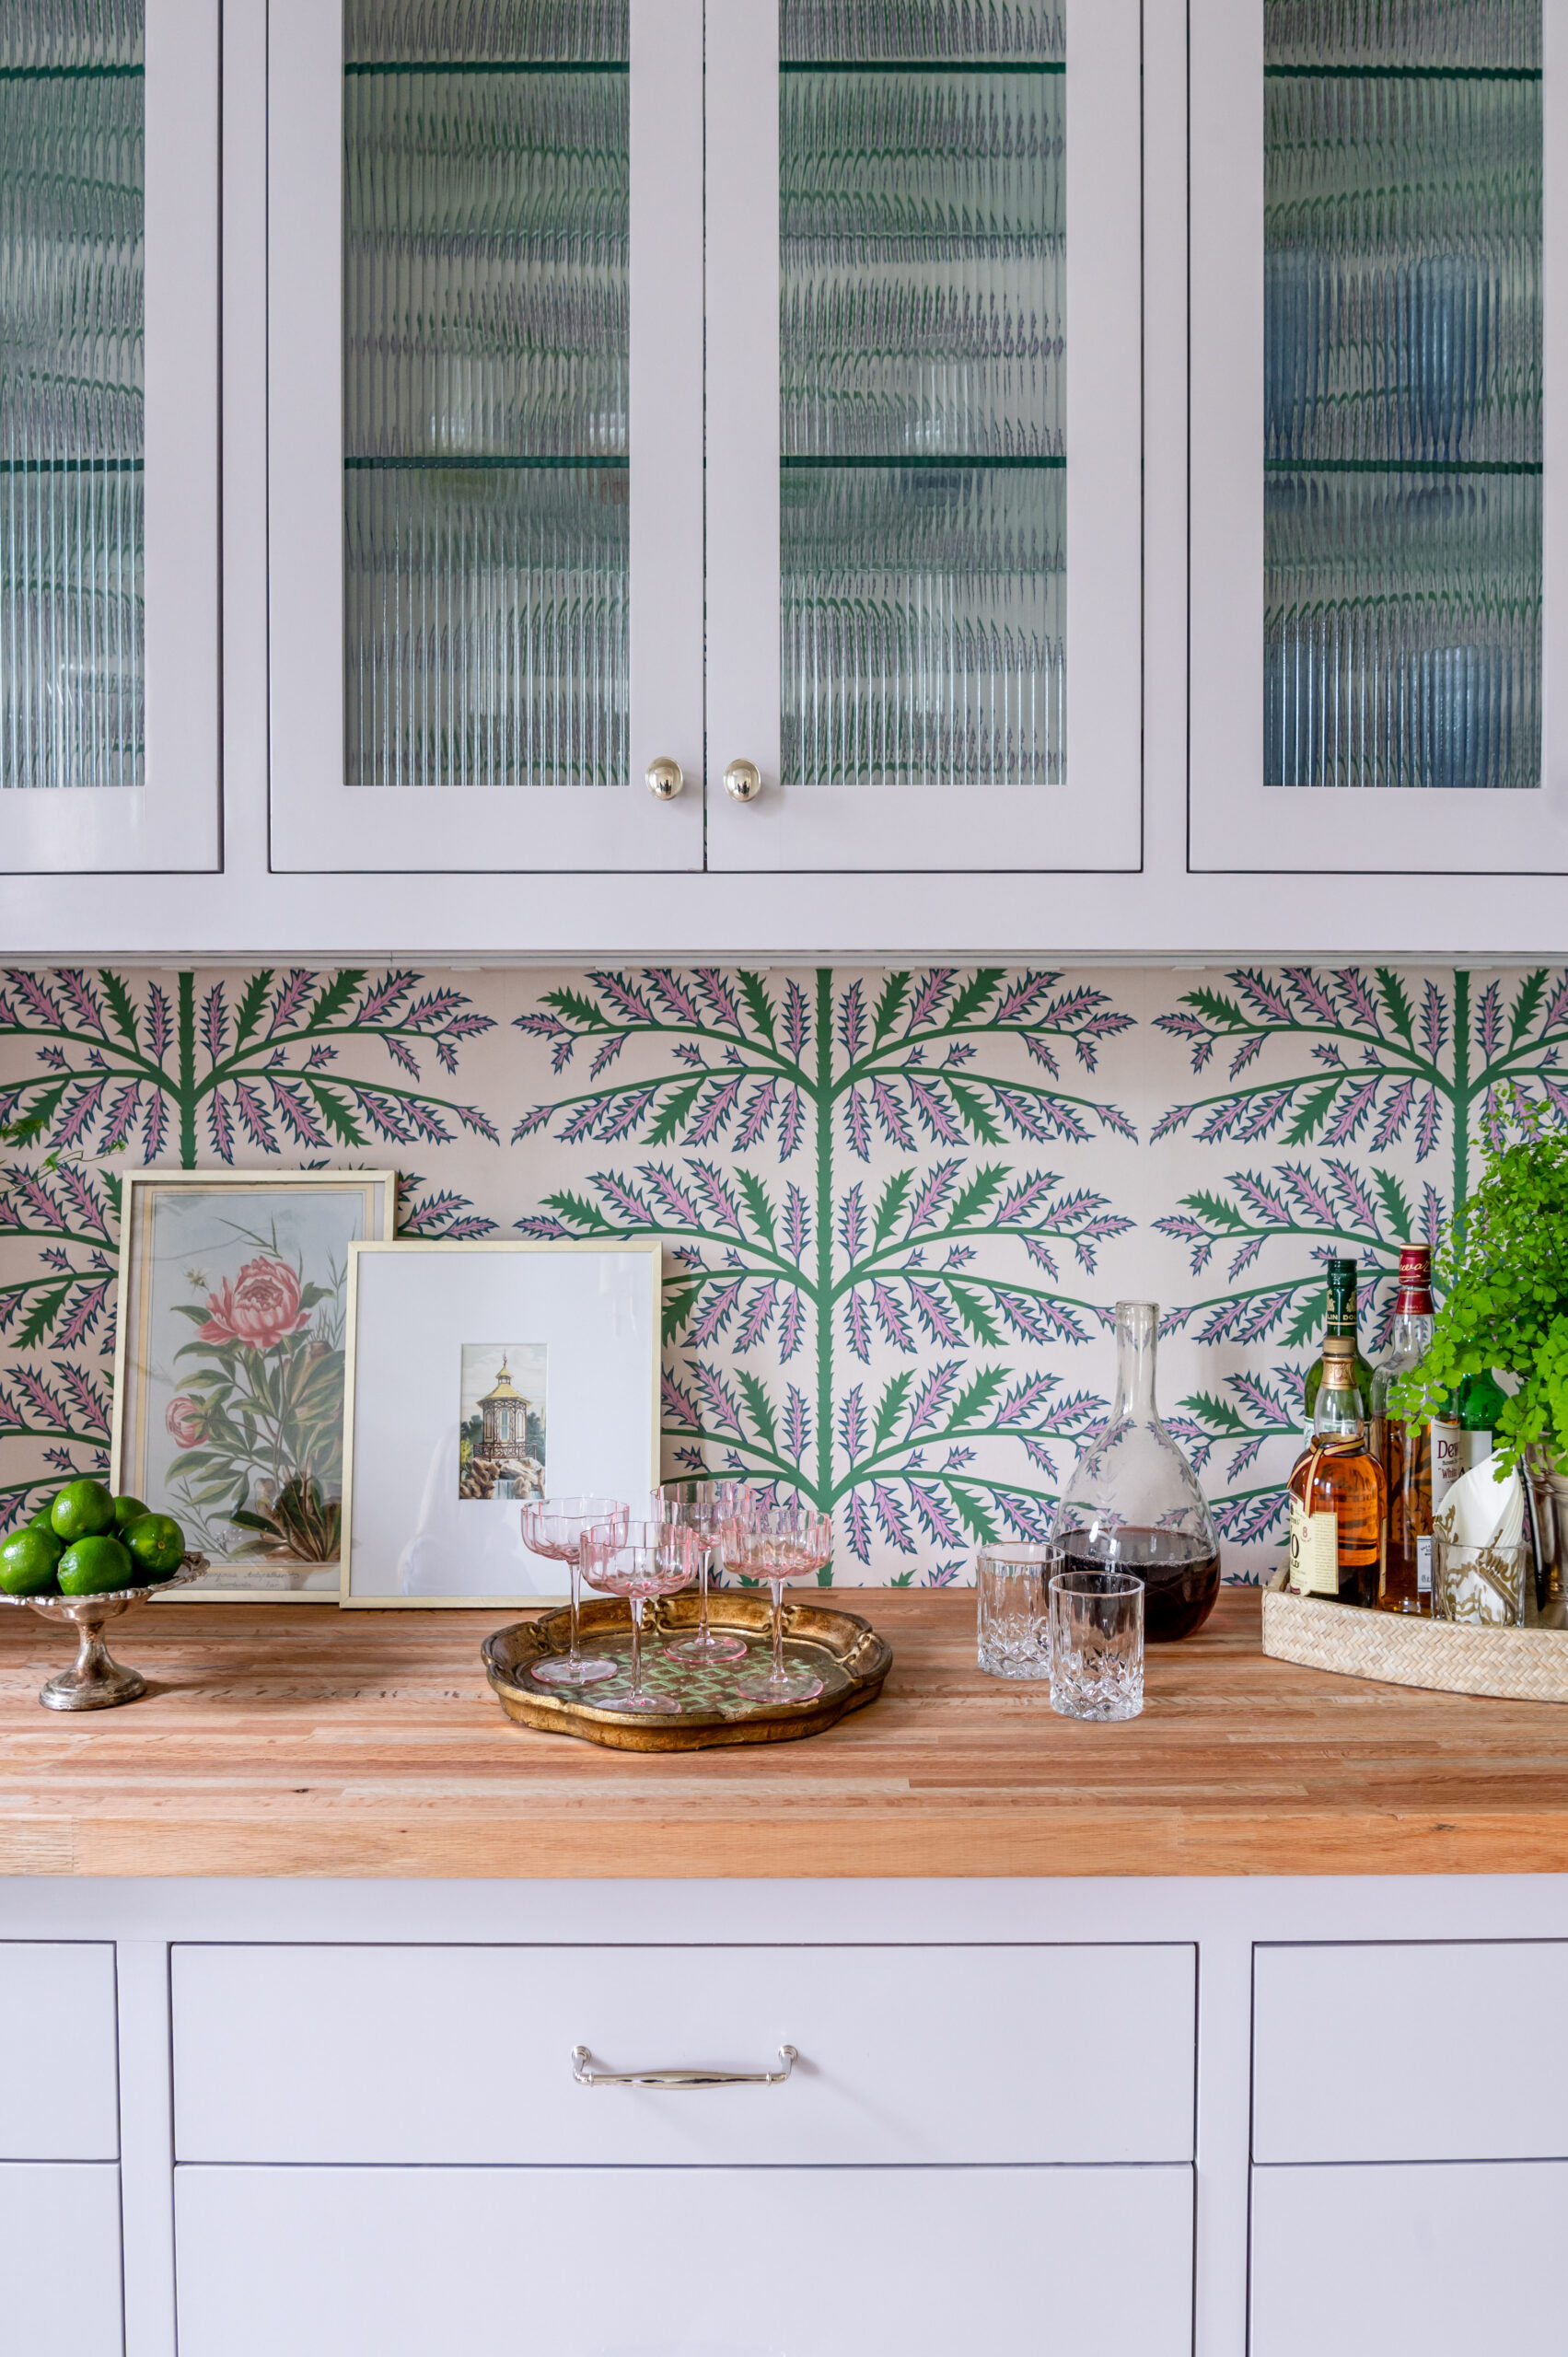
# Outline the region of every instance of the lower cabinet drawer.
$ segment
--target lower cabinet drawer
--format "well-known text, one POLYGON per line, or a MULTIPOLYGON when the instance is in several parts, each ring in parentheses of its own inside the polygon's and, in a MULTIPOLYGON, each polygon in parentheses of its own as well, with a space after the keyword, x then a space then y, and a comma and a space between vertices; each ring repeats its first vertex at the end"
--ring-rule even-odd
POLYGON ((10 2161, 113 2161, 119 2154, 115 1956, 110 1943, 0 1941, 0 2021, 7 2026, 0 2038, 0 2159, 10 2161), (48 2025, 40 2034, 21 2033, 11 2026, 30 2022, 48 2025))
POLYGON ((173 1951, 176 2154, 182 2162, 582 2165, 1158 2163, 1192 2158, 1194 2102, 1194 1956, 1191 1946, 342 1947, 187 1945, 173 1951), (787 2044, 800 2056, 786 2084, 675 2092, 575 2084, 572 2053, 587 2047, 595 2071, 769 2070, 787 2044))
POLYGON ((1250 2357, 1561 2357, 1565 2344, 1560 2251, 1562 2218, 1568 2203, 1568 2163, 1486 2164, 1259 2168, 1252 2175, 1250 2357))
POLYGON ((1524 2159, 1568 2157, 1568 2048, 1549 2036, 1531 2039, 1526 2061, 1493 2036, 1455 2034, 1459 2023, 1528 2021, 1538 2004, 1550 2011, 1568 1964, 1568 1943, 1480 1941, 1259 1945, 1254 1959, 1253 2158, 1260 2163, 1524 2159))
POLYGON ((957 2352, 1020 2352, 1020 2357, 1191 2357, 1193 2209, 1191 2169, 284 2169, 185 2166, 176 2171, 180 2357, 452 2357, 515 2346, 574 2357, 957 2357, 957 2352))
POLYGON ((115 2164, 0 2164, 0 2347, 24 2357, 122 2357, 120 2172, 115 2164))

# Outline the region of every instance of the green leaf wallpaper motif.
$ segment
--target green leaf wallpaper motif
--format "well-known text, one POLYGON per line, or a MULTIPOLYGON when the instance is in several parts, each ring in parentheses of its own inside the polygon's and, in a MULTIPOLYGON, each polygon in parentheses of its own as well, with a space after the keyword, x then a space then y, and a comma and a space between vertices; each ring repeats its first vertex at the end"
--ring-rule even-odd
POLYGON ((657 1236, 665 1245, 665 1470, 736 1469, 805 1491, 836 1515, 839 1584, 944 1584, 970 1577, 977 1541, 1043 1529, 1081 1443, 1106 1412, 1114 1300, 1155 1296, 1164 1308, 1160 1396, 1214 1500, 1230 1578, 1267 1574, 1320 1314, 1321 1260, 1342 1245, 1364 1260, 1364 1329, 1376 1353, 1401 1240, 1437 1237, 1469 1183, 1478 1128, 1504 1085, 1568 1123, 1568 970, 1498 973, 1369 967, 1089 971, 931 967, 895 971, 637 968, 582 971, 12 970, 0 978, 0 1119, 21 1132, 0 1163, 0 1523, 20 1519, 43 1485, 106 1457, 120 1170, 127 1166, 401 1165, 401 1232, 453 1238, 657 1236))

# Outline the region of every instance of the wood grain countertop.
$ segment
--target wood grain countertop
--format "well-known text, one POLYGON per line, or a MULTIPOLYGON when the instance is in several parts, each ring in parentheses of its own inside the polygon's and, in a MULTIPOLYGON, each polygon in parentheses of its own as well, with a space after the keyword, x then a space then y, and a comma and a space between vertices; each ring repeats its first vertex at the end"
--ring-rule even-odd
POLYGON ((975 1669, 973 1593, 845 1593, 890 1638, 896 1660, 882 1700, 817 1739, 651 1759, 534 1734, 506 1722, 485 1684, 478 1646, 505 1613, 345 1613, 306 1606, 157 1605, 109 1629, 115 1654, 149 1676, 147 1699, 104 1713, 56 1715, 38 1706, 37 1687, 66 1656, 68 1635, 29 1614, 0 1613, 0 1875, 488 1877, 1122 1875, 1568 1872, 1568 1708, 1419 1693, 1294 1667, 1261 1656, 1257 1592, 1230 1590, 1199 1637, 1149 1653, 1145 1714, 1128 1725, 1094 1726, 1058 1719, 1040 1688, 987 1679, 975 1669))

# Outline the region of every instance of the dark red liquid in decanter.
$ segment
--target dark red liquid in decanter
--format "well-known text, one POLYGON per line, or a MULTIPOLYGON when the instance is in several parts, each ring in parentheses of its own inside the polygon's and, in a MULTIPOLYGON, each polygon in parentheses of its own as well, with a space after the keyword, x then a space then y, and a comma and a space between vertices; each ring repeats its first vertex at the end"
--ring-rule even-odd
POLYGON ((1202 1626, 1212 1608, 1220 1585, 1220 1555, 1202 1538, 1156 1529, 1125 1527, 1117 1531, 1114 1559, 1097 1549, 1084 1530, 1068 1534, 1063 1542, 1068 1569, 1120 1569, 1143 1579, 1145 1585, 1144 1630, 1146 1643, 1172 1642, 1187 1637, 1202 1626))

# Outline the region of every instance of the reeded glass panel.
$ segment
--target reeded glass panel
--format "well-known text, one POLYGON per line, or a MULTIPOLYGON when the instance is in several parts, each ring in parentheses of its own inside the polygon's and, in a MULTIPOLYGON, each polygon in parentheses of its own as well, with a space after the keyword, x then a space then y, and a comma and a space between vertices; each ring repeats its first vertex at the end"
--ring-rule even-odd
POLYGON ((144 104, 142 0, 17 0, 0 13, 0 785, 10 788, 139 786, 144 779, 143 461, 144 104))
POLYGON ((781 343, 783 778, 794 784, 1059 783, 1064 751, 1064 48, 1062 7, 960 0, 781 0, 781 343))
POLYGON ((1541 115, 1540 0, 1265 0, 1265 782, 1271 785, 1531 788, 1540 784, 1541 115))
POLYGON ((351 0, 346 11, 344 315, 346 774, 349 783, 382 785, 614 785, 627 782, 628 621, 627 432, 629 173, 626 0, 351 0))

